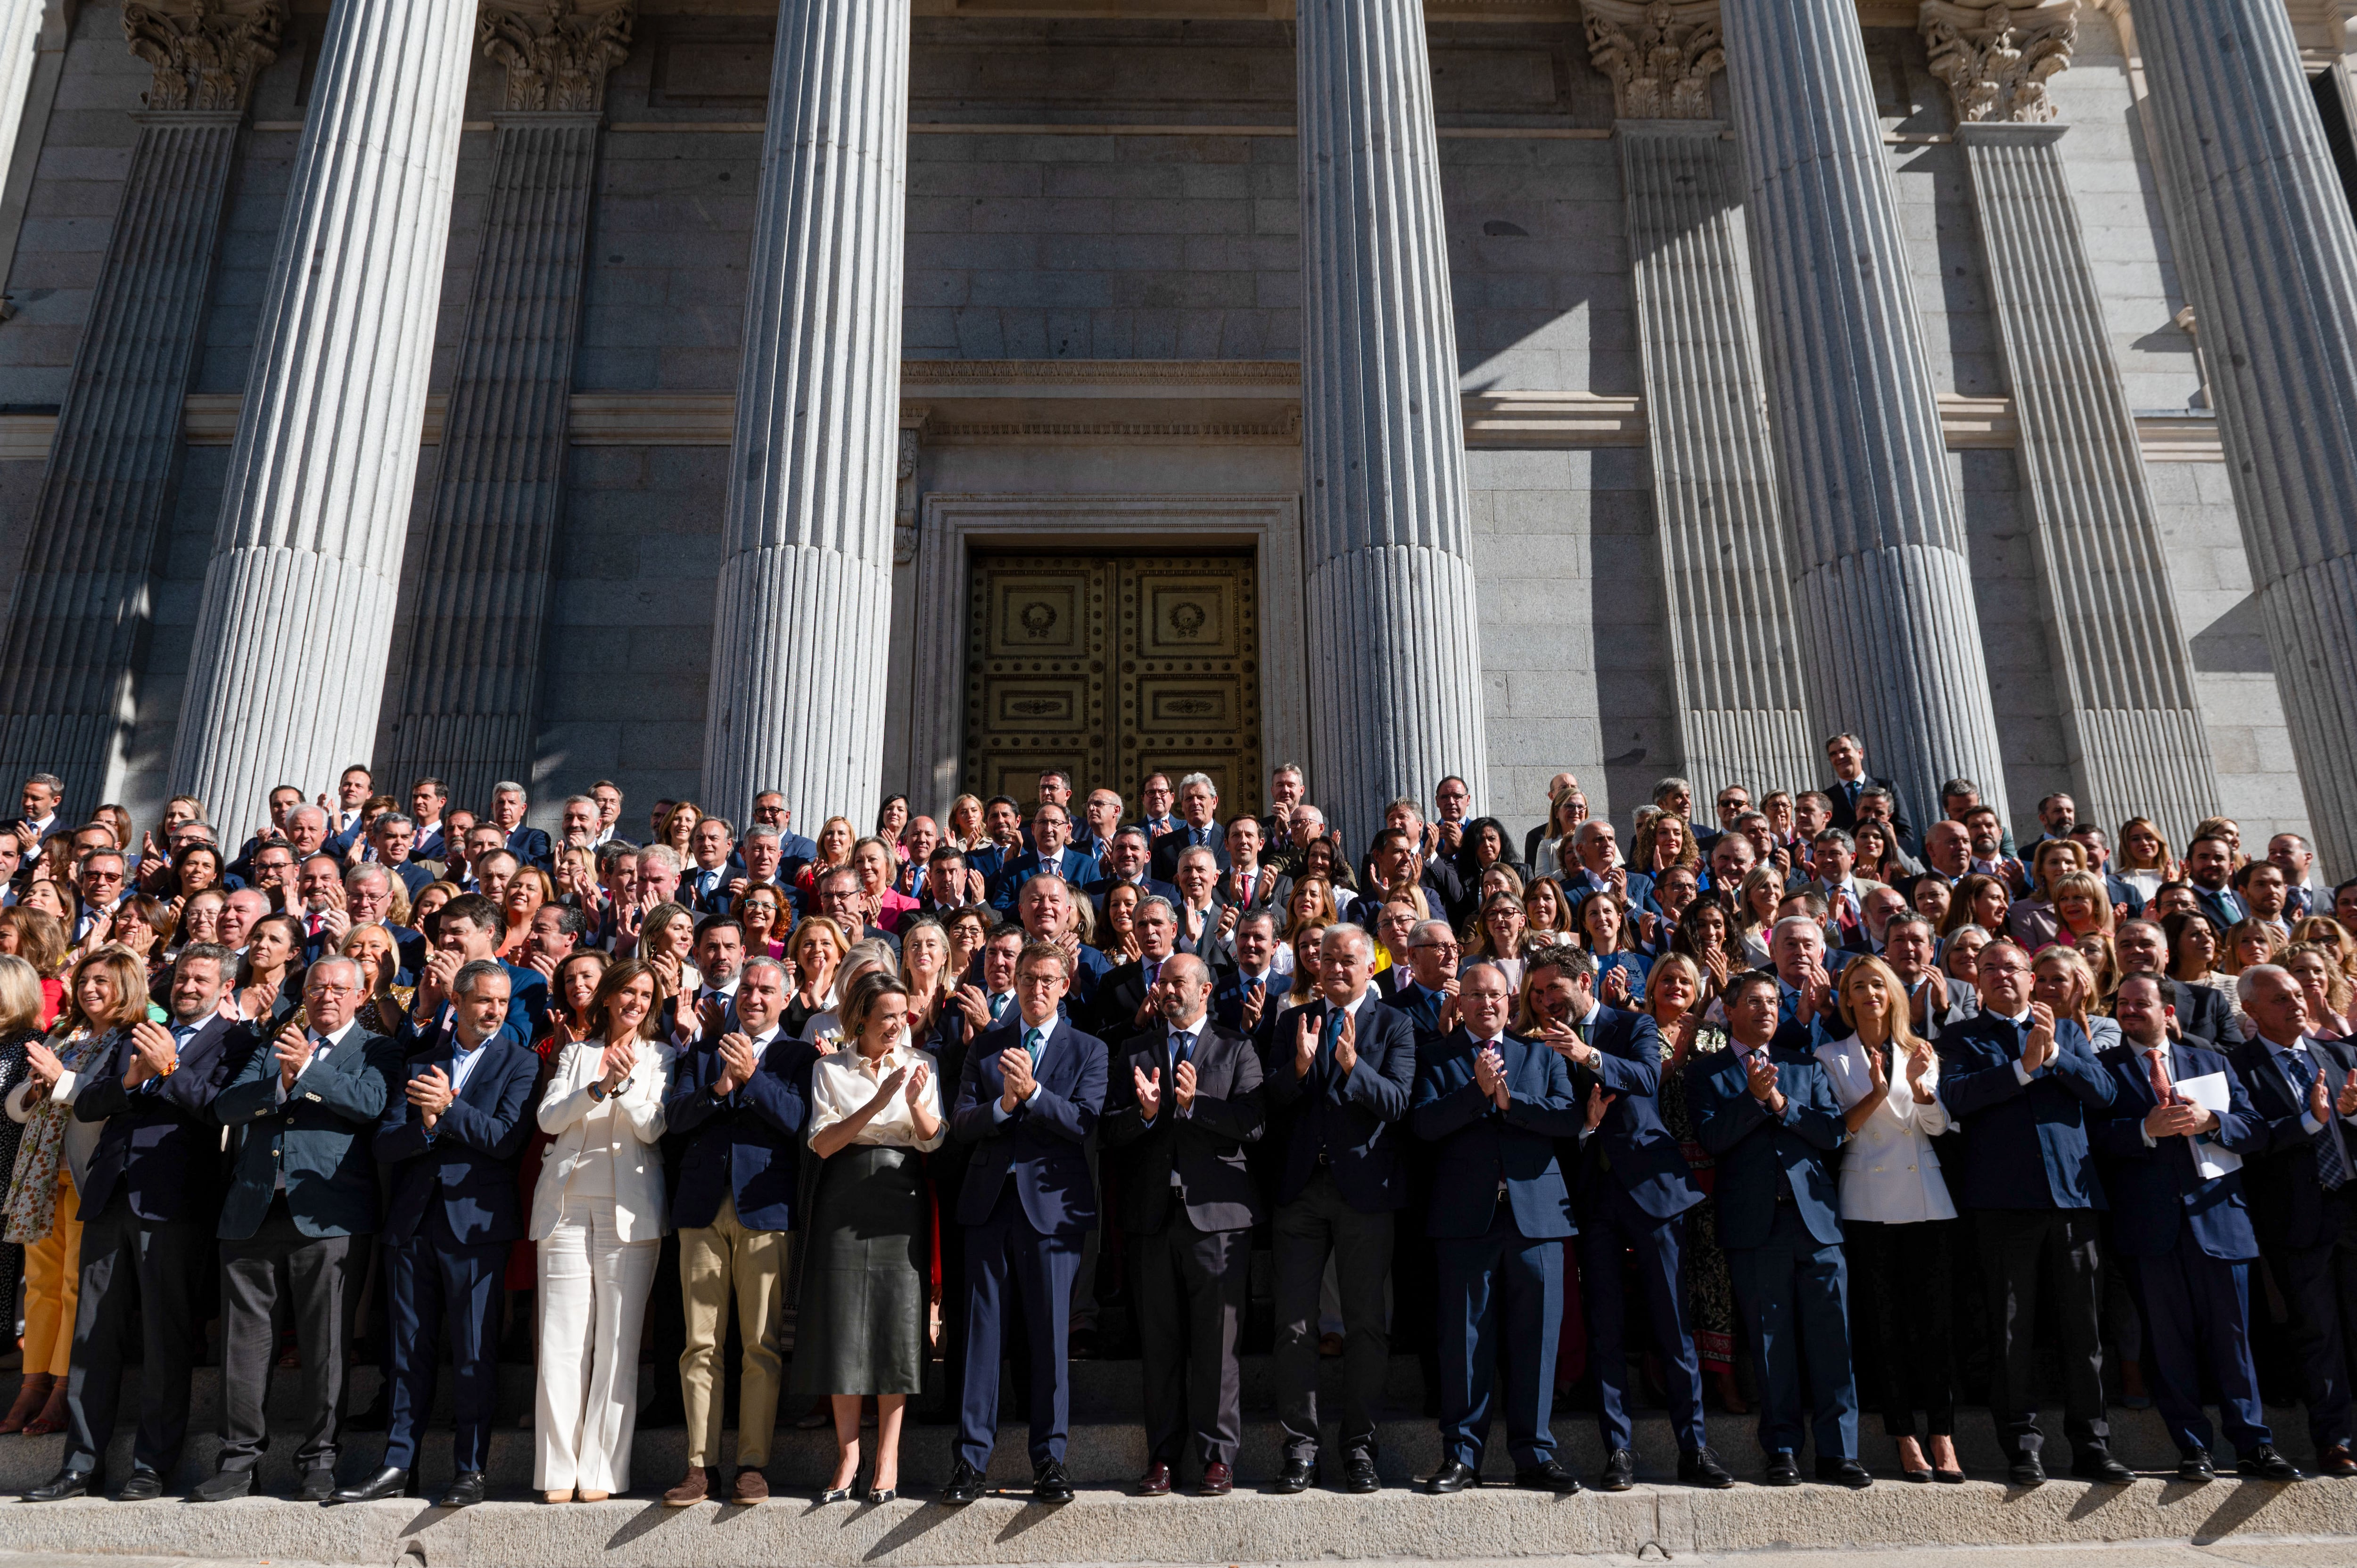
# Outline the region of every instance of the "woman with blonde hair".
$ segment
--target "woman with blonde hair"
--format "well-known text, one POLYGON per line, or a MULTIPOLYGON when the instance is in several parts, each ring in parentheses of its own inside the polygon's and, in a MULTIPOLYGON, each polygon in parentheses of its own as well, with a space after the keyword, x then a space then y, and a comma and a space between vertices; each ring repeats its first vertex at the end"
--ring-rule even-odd
POLYGON ((1579 825, 1588 818, 1588 803, 1576 785, 1560 788, 1550 800, 1546 830, 1538 842, 1530 861, 1533 870, 1558 875, 1569 869, 1565 864, 1563 851, 1570 843, 1579 825))
POLYGON ((1295 884, 1288 897, 1282 929, 1279 933, 1279 940, 1289 947, 1299 932, 1313 928, 1321 929, 1339 920, 1340 917, 1330 883, 1318 875, 1306 875, 1295 884))
POLYGON ((701 974, 689 957, 694 942, 694 917, 683 905, 668 901, 655 906, 644 916, 633 956, 648 964, 655 972, 662 1001, 666 1002, 683 992, 693 993, 701 984, 701 974))
POLYGON ((398 948, 391 933, 382 924, 373 922, 350 929, 337 950, 339 955, 352 960, 361 967, 364 1000, 354 1015, 368 1031, 393 1038, 401 1022, 406 1018, 414 998, 415 985, 401 986, 394 983, 400 966, 398 948))
POLYGON ((24 1126, 5 1201, 6 1226, 0 1239, 25 1246, 26 1331, 23 1341, 26 1383, 0 1431, 21 1430, 33 1436, 64 1429, 68 1375, 78 1301, 81 1232, 78 1196, 104 1124, 74 1121, 71 1102, 83 1077, 105 1060, 116 1033, 148 1018, 146 979, 135 958, 112 948, 79 960, 72 968, 66 1008, 45 1039, 27 1044, 27 1076, 5 1096, 6 1115, 24 1126), (36 1399, 44 1400, 32 1420, 23 1419, 36 1399))
POLYGON ((2050 944, 2074 945, 2083 936, 2094 935, 2108 936, 2114 929, 2115 912, 2103 877, 2081 869, 2059 875, 2050 885, 2050 897, 2045 904, 2025 903, 2011 906, 2007 920, 2017 939, 2033 954, 2050 944))
POLYGON ((2122 824, 2116 835, 2117 849, 2109 867, 2112 873, 2136 888, 2141 897, 2148 901, 2165 883, 2180 879, 2182 870, 2169 843, 2150 819, 2138 815, 2122 824))
POLYGON ((497 950, 501 959, 520 964, 528 952, 533 918, 541 907, 555 900, 555 888, 550 876, 533 865, 521 867, 510 881, 500 900, 500 911, 506 926, 497 950))
POLYGON ((2336 966, 2352 980, 2357 980, 2357 940, 2341 921, 2329 915, 2314 915, 2292 923, 2291 931, 2292 942, 2320 945, 2329 950, 2336 966))
POLYGON ((537 1110, 538 1127, 551 1137, 533 1195, 529 1237, 536 1244, 542 1328, 539 1337, 534 1487, 548 1503, 600 1501, 629 1487, 644 1308, 655 1274, 666 1213, 663 1164, 656 1146, 663 1132, 671 1054, 661 1043, 656 976, 643 961, 625 960, 606 970, 589 1009, 590 1036, 562 1047, 537 1110))
POLYGON ((1784 878, 1773 866, 1760 865, 1747 873, 1737 889, 1732 914, 1735 944, 1741 956, 1743 968, 1765 968, 1771 962, 1769 945, 1784 892, 1784 878))
POLYGON ((976 795, 962 792, 954 798, 945 816, 943 831, 944 840, 964 853, 977 849, 988 842, 983 803, 976 795))
POLYGON ((1505 973, 1509 985, 1519 991, 1524 967, 1523 952, 1527 938, 1527 921, 1519 898, 1503 893, 1490 895, 1464 940, 1463 963, 1484 962, 1494 964, 1505 973))
POLYGON ((2301 985, 2312 1031, 2329 1036, 2345 1036, 2352 1031, 2352 984, 2330 947, 2317 943, 2296 942, 2285 950, 2279 962, 2301 985))
POLYGON ((782 1033, 788 1037, 807 1038, 810 1021, 826 1013, 833 1005, 837 972, 853 944, 841 927, 829 917, 813 915, 795 927, 788 943, 788 969, 794 988, 781 1017, 782 1033))
POLYGON ((2094 1010, 2099 994, 2093 967, 2075 948, 2056 944, 2040 951, 2032 960, 2034 1000, 2047 1004, 2057 1018, 2077 1024, 2097 1051, 2120 1044, 2123 1037, 2117 1023, 2094 1010))
POLYGON ((853 851, 859 839, 847 817, 834 816, 825 820, 815 837, 816 854, 794 877, 794 886, 802 897, 805 908, 814 907, 817 878, 834 869, 851 866, 853 851))
POLYGON ((683 865, 693 865, 692 845, 695 828, 704 819, 704 813, 692 802, 679 801, 665 813, 654 842, 669 846, 679 857, 683 865))
POLYGON ((0 953, 22 957, 37 972, 44 998, 43 1028, 54 1023, 65 1004, 65 983, 61 976, 70 958, 67 929, 47 913, 19 906, 0 909, 0 953))
POLYGON ((956 976, 949 969, 951 948, 948 933, 941 921, 929 914, 909 919, 899 933, 901 940, 899 974, 909 1000, 911 1036, 920 1041, 930 1040, 956 984, 956 976))
POLYGON ((867 939, 852 944, 835 972, 833 992, 834 1003, 827 1010, 812 1015, 807 1024, 805 1036, 823 1056, 841 1048, 848 1036, 841 1016, 842 1005, 861 976, 877 969, 889 972, 898 982, 899 963, 888 943, 867 939))
POLYGON ((1845 965, 1836 986, 1837 1006, 1847 1037, 1835 1039, 1822 1018, 1813 1025, 1814 1054, 1824 1066, 1847 1130, 1838 1183, 1840 1211, 1859 1298, 1851 1318, 1879 1347, 1875 1404, 1898 1448, 1902 1477, 1911 1482, 1964 1480, 1953 1443, 1956 1398, 1950 1273, 1956 1215, 1932 1141, 1950 1128, 1938 1094, 1939 1063, 1931 1045, 1911 1031, 1908 986, 1881 958, 1863 956, 1845 965), (1926 1412, 1930 1458, 1917 1436, 1916 1413, 1926 1412))
POLYGON ((2073 840, 2045 840, 2035 845, 2029 855, 2029 891, 2024 898, 2014 902, 2008 909, 2006 933, 2032 952, 2055 940, 2059 920, 2052 908, 2059 884, 2064 876, 2086 870, 2085 850, 2073 840))
POLYGON ((1677 865, 1701 874, 1701 860, 1696 840, 1684 818, 1666 811, 1656 811, 1638 828, 1631 841, 1631 867, 1658 880, 1661 873, 1677 865))
POLYGON ((2276 963, 2288 944, 2283 931, 2269 922, 2248 918, 2232 926, 2226 933, 2218 966, 2221 973, 2233 978, 2257 965, 2276 963))

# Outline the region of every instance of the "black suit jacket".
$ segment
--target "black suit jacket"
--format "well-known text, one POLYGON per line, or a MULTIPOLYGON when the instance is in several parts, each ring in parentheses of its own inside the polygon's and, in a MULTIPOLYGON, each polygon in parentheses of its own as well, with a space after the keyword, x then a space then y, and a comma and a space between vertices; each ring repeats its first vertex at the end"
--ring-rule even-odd
MULTIPOLYGON (((2352 1188, 2328 1197, 2317 1179, 2315 1139, 2304 1127, 2305 1101, 2292 1075, 2277 1062, 2265 1039, 2255 1038, 2228 1049, 2228 1058, 2247 1090, 2255 1114, 2267 1133, 2262 1152, 2245 1153, 2243 1185, 2264 1254, 2312 1247, 2330 1241, 2338 1232, 2338 1219, 2328 1205, 2350 1201, 2352 1188)), ((2307 1041, 2311 1058, 2329 1064, 2335 1088, 2357 1064, 2357 1053, 2348 1041, 2307 1041)), ((2357 1162, 2357 1129, 2341 1122, 2341 1143, 2357 1162)))
POLYGON ((1257 1192, 1246 1166, 1245 1147, 1259 1141, 1265 1123, 1262 1065, 1251 1039, 1207 1017, 1199 1031, 1191 1058, 1197 1074, 1196 1096, 1188 1113, 1178 1113, 1175 1099, 1176 1066, 1167 1022, 1134 1037, 1112 1062, 1100 1134, 1104 1148, 1122 1151, 1118 1219, 1125 1230, 1147 1235, 1165 1230, 1175 1201, 1197 1230, 1222 1231, 1247 1230, 1261 1219, 1257 1192), (1135 1074, 1159 1075, 1162 1101, 1151 1122, 1140 1114, 1135 1074))
MULTIPOLYGON (((1867 775, 1859 782, 1861 788, 1878 788, 1892 792, 1894 809, 1891 824, 1903 853, 1920 859, 1920 851, 1914 829, 1904 819, 1899 804, 1897 787, 1888 779, 1867 775)), ((1847 832, 1854 831, 1857 822, 1854 805, 1846 797, 1844 786, 1836 780, 1820 787, 1832 801, 1831 825, 1847 832)))
POLYGON ((1343 1198, 1361 1214, 1398 1210, 1407 1200, 1400 1152, 1407 1132, 1400 1125, 1410 1107, 1418 1063, 1415 1026, 1405 1015, 1370 993, 1356 1013, 1355 1063, 1348 1076, 1334 1072, 1332 1051, 1321 1043, 1329 1004, 1323 999, 1281 1015, 1268 1040, 1265 1084, 1271 1107, 1290 1112, 1277 1200, 1288 1203, 1310 1185, 1323 1150, 1343 1198), (1306 1079, 1296 1072, 1297 1030, 1306 1015, 1320 1032, 1321 1042, 1306 1079))
POLYGON ((2186 1036, 2206 1041, 2223 1049, 2237 1043, 2238 1037, 2232 1028, 2232 1005, 2222 992, 2212 986, 2190 984, 2172 979, 2167 983, 2180 1029, 2186 1036))
POLYGON ((236 1077, 263 1038, 251 1026, 215 1016, 180 1047, 175 1071, 127 1091, 122 1080, 135 1055, 129 1029, 119 1030, 88 1082, 78 1087, 72 1107, 76 1122, 104 1122, 81 1194, 78 1217, 86 1222, 100 1216, 119 1187, 137 1219, 151 1223, 201 1221, 210 1234, 221 1211, 226 1170, 221 1127, 210 1109, 215 1099, 236 1077))
MULTIPOLYGON (((1189 837, 1191 831, 1183 824, 1176 830, 1155 838, 1151 849, 1148 874, 1150 877, 1175 885, 1179 855, 1190 845, 1189 837)), ((1218 870, 1223 873, 1230 869, 1232 864, 1224 844, 1224 833, 1215 825, 1207 831, 1212 841, 1204 845, 1213 854, 1218 870)))

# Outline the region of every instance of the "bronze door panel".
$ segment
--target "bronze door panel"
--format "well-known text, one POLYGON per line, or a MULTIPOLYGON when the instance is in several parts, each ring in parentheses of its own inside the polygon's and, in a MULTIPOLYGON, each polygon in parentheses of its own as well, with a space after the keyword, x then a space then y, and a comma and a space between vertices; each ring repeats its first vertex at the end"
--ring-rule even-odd
POLYGON ((1097 777, 1104 768, 1106 661, 1104 622, 1114 573, 1103 563, 1006 557, 977 559, 972 579, 968 631, 965 788, 982 795, 1006 793, 1028 805, 1036 796, 1037 776, 1044 769, 1060 766, 1079 779, 1097 777))

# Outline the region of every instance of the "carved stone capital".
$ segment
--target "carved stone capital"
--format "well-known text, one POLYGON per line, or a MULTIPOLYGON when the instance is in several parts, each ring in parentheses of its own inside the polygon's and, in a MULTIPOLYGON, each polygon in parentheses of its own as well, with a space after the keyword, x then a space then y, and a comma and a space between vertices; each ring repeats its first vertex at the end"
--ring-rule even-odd
POLYGON ((243 111, 257 73, 273 62, 286 13, 285 0, 131 0, 124 8, 124 28, 132 51, 154 68, 146 104, 151 111, 243 111))
POLYGON ((1587 39, 1594 64, 1614 83, 1618 115, 1624 119, 1713 119, 1710 80, 1725 64, 1717 0, 1583 0, 1587 39))
POLYGON ((1931 71, 1949 85, 1959 122, 2036 123, 2052 120, 2057 113, 2047 88, 2048 80, 2068 68, 2075 38, 2080 0, 1922 0, 1919 26, 1929 48, 1931 71))
POLYGON ((507 84, 504 107, 507 112, 601 113, 608 73, 630 56, 636 0, 480 0, 477 36, 486 57, 506 68, 507 84))

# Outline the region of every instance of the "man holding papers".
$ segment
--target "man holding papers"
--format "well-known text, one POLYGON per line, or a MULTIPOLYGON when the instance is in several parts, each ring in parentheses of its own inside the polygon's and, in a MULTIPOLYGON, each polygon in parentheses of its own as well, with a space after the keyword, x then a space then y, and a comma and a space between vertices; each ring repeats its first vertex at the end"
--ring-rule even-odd
POLYGON ((2097 1053, 2117 1089, 2107 1114, 2089 1126, 2112 1216, 2113 1240, 2146 1324, 2146 1363, 2157 1403, 2180 1452, 2179 1478, 2194 1483, 2216 1478, 2209 1451, 2214 1431, 2201 1400, 2203 1360, 2221 1396, 2221 1412, 2244 1476, 2279 1481, 2298 1480, 2301 1474, 2274 1448, 2259 1399, 2248 1334, 2250 1273, 2259 1250, 2243 1190, 2242 1155, 2264 1152, 2270 1134, 2224 1055, 2169 1037, 2174 1013, 2154 975, 2136 973, 2121 983, 2114 1008, 2125 1042, 2097 1053))

